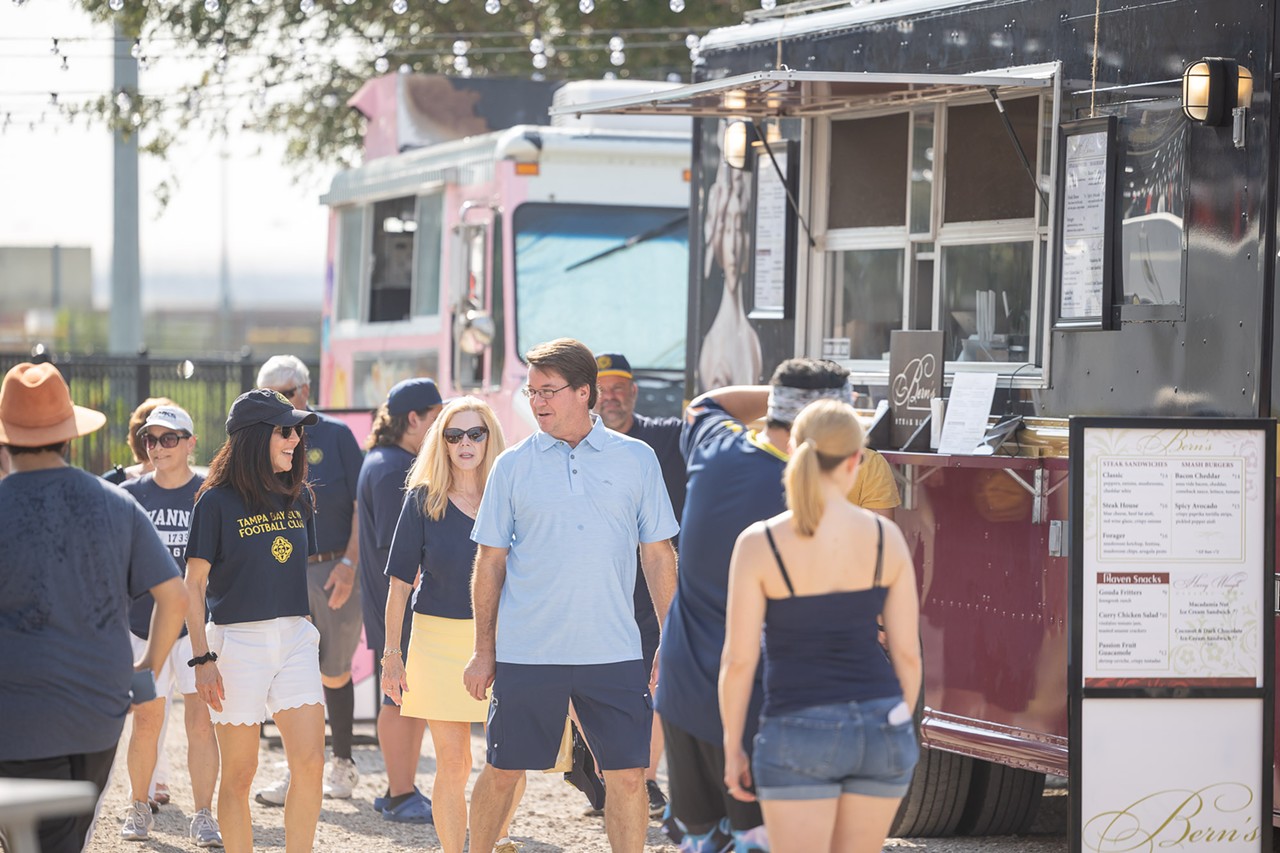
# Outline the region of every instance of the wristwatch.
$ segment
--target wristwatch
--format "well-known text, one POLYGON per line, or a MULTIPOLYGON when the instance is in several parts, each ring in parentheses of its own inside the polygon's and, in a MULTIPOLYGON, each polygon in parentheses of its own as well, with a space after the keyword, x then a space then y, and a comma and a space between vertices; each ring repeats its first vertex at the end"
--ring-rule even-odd
POLYGON ((217 654, 211 651, 201 656, 191 658, 188 662, 188 666, 193 668, 199 665, 211 662, 216 662, 218 658, 217 654))

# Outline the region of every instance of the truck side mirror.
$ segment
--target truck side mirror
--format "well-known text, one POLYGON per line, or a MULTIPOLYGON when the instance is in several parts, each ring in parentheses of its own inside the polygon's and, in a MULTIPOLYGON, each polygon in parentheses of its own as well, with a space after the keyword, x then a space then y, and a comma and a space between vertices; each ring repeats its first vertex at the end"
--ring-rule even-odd
POLYGON ((495 334, 495 324, 491 316, 485 311, 473 308, 468 310, 462 315, 458 340, 458 345, 461 351, 469 355, 480 355, 490 346, 495 334))

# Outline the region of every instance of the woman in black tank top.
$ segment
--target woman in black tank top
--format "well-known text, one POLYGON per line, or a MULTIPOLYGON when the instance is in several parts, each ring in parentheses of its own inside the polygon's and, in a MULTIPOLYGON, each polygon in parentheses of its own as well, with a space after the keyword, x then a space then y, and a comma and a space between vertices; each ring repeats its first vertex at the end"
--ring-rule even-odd
POLYGON ((788 511, 750 527, 738 538, 731 564, 726 639, 720 671, 720 704, 724 730, 726 787, 741 800, 760 799, 773 853, 821 851, 879 852, 919 756, 911 715, 920 689, 921 663, 918 639, 918 601, 910 553, 897 526, 849 503, 846 497, 856 480, 864 436, 852 407, 836 400, 820 400, 802 410, 791 433, 793 448, 785 476, 788 511), (762 662, 765 700, 750 768, 741 741, 754 675, 762 662), (881 618, 888 638, 886 648, 876 638, 881 618))

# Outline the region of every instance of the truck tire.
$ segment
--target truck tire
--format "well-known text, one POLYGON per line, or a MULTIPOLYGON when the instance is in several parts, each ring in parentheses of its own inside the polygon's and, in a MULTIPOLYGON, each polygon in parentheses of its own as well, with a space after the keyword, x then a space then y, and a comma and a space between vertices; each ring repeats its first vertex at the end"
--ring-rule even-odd
POLYGON ((964 813, 970 790, 974 760, 966 756, 934 749, 922 748, 911 784, 899 807, 890 831, 892 837, 943 837, 953 835, 964 813))
POLYGON ((962 816, 956 828, 957 833, 963 835, 982 836, 1020 834, 1026 831, 1034 820, 1043 795, 1045 780, 1044 774, 975 759, 970 784, 969 796, 962 816))

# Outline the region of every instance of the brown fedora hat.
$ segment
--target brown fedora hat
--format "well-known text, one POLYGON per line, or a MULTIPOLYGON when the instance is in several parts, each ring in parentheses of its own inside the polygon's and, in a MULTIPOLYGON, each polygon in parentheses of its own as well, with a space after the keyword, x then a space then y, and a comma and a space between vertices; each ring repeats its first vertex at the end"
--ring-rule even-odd
POLYGON ((0 390, 0 444, 22 447, 37 447, 64 442, 93 432, 105 425, 106 417, 103 413, 73 404, 64 378, 52 364, 21 363, 12 368, 6 375, 0 390))

